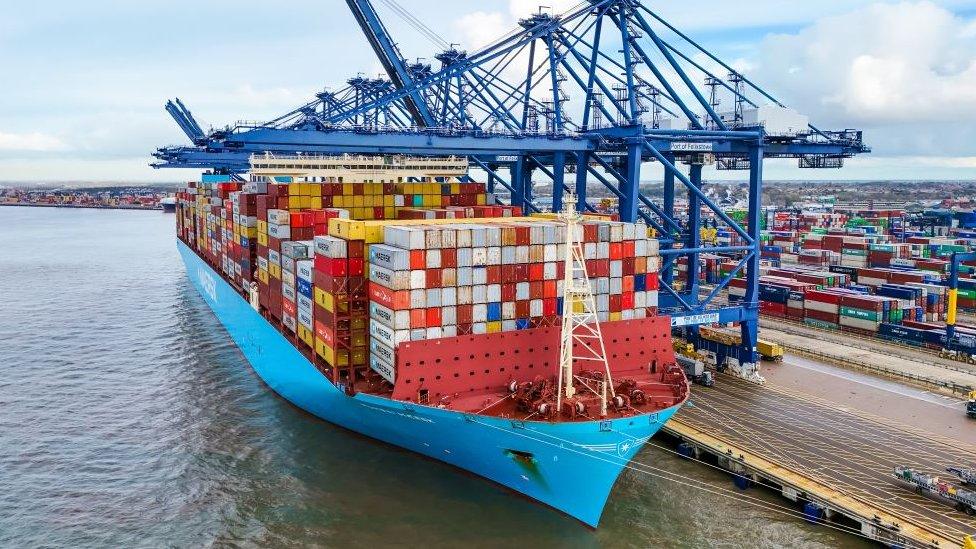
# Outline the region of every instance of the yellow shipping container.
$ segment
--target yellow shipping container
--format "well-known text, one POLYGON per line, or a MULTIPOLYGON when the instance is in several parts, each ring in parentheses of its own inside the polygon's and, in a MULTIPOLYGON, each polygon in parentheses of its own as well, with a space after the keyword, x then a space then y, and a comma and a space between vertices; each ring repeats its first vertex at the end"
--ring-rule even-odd
POLYGON ((334 312, 334 307, 335 299, 333 294, 326 292, 320 288, 316 287, 314 290, 314 299, 315 303, 324 308, 330 312, 334 312))
POLYGON ((613 322, 621 320, 621 313, 619 312, 610 312, 609 315, 609 319, 612 323, 613 322))
POLYGON ((311 208, 314 209, 321 209, 323 206, 322 196, 314 196, 312 197, 311 198, 311 208))
POLYGON ((310 347, 314 347, 314 336, 313 332, 303 325, 299 324, 297 326, 297 332, 298 338, 310 347))
POLYGON ((258 235, 257 227, 242 227, 241 234, 249 239, 256 239, 258 235))
POLYGON ((257 236, 257 240, 259 245, 264 246, 268 246, 269 244, 269 238, 267 234, 259 232, 257 236))
POLYGON ((269 271, 264 269, 260 268, 257 270, 258 280, 265 284, 269 284, 269 271))
POLYGON ((502 331, 502 322, 498 321, 491 322, 486 322, 486 329, 487 333, 498 333, 502 331))
POLYGON ((273 263, 269 263, 269 274, 274 278, 280 280, 281 278, 281 269, 280 265, 277 265, 273 263))

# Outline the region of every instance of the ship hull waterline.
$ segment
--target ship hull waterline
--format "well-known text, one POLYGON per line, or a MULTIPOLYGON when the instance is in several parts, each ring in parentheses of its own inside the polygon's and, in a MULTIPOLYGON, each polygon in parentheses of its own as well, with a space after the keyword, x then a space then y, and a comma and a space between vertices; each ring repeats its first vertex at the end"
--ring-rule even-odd
POLYGON ((681 408, 679 404, 652 414, 602 421, 553 423, 515 421, 414 404, 363 393, 350 397, 331 382, 207 263, 181 241, 176 242, 190 280, 261 380, 284 399, 321 419, 375 439, 404 448, 460 468, 497 483, 572 516, 590 527, 597 527, 607 499, 620 473, 647 441, 681 408))

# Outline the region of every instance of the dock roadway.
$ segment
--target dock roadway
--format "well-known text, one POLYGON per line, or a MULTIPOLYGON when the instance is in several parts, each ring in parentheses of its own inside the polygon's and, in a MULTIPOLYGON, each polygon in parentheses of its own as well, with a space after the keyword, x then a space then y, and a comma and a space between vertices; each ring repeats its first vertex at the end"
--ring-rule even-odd
MULTIPOLYGON (((812 486, 811 491, 820 490, 824 497, 818 501, 836 502, 835 510, 849 509, 854 501, 863 517, 880 516, 883 524, 898 523, 901 534, 922 547, 936 540, 939 547, 961 546, 964 536, 976 533, 976 518, 919 495, 895 483, 892 472, 896 465, 906 465, 939 475, 947 466, 971 464, 976 458, 976 446, 916 427, 897 424, 887 419, 785 386, 758 386, 727 375, 719 375, 716 386, 711 388, 695 386, 690 404, 675 416, 674 424, 666 429, 669 433, 692 443, 700 449, 715 453, 716 443, 731 448, 735 455, 744 454, 747 467, 772 480, 801 487, 812 486)), ((891 406, 899 406, 899 400, 892 397, 891 406)), ((926 406, 923 400, 912 405, 926 406)))

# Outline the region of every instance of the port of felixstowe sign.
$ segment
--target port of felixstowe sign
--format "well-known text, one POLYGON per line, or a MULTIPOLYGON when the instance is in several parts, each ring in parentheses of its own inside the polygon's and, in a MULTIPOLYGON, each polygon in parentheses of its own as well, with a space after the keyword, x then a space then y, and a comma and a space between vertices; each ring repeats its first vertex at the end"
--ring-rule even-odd
POLYGON ((671 143, 670 150, 673 152, 713 152, 713 143, 687 142, 675 142, 671 143))
POLYGON ((719 322, 719 313, 707 313, 705 314, 701 314, 671 317, 671 327, 677 327, 690 326, 706 324, 711 324, 719 322))

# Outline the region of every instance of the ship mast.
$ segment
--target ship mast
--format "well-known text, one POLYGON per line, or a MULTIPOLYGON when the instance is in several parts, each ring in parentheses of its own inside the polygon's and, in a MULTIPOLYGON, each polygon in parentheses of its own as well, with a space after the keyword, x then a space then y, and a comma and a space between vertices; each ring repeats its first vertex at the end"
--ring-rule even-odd
POLYGON ((556 411, 561 414, 563 399, 572 399, 577 392, 573 381, 577 381, 601 399, 601 416, 607 416, 607 391, 615 395, 598 316, 594 296, 586 270, 584 253, 582 215, 575 210, 576 197, 571 194, 564 200, 565 208, 557 217, 566 223, 565 261, 560 355, 556 411), (601 366, 604 374, 602 381, 574 375, 574 365, 577 361, 588 361, 594 364, 588 370, 599 371, 601 366))

